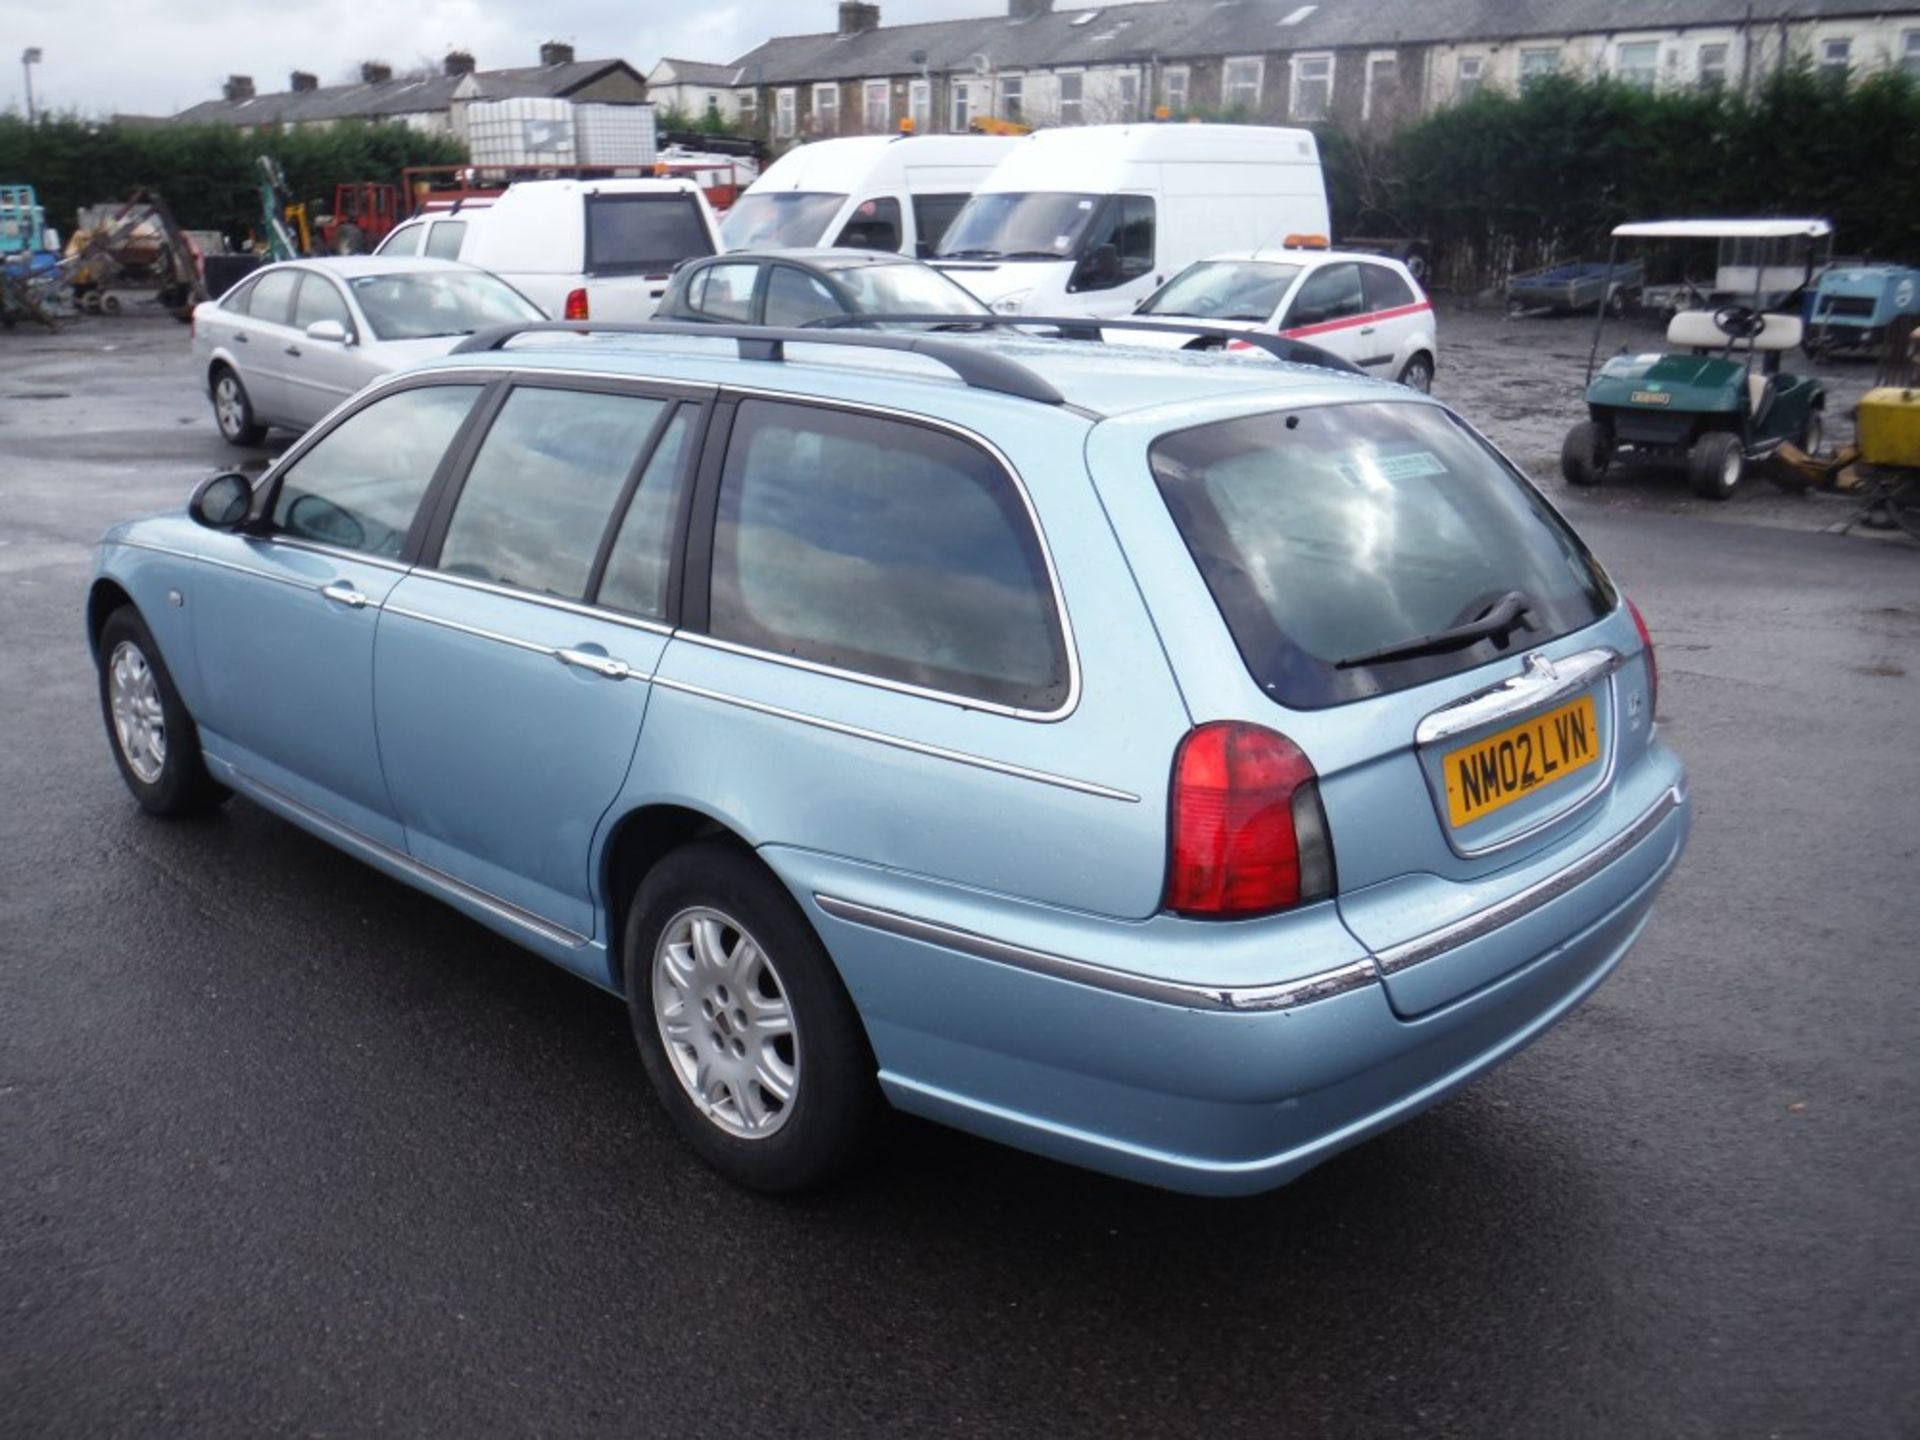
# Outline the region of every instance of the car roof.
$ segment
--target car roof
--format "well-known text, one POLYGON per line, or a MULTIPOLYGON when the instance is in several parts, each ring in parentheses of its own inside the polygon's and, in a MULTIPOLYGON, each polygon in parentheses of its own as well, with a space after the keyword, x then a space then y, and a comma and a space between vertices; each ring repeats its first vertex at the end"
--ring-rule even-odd
MULTIPOLYGON (((422 368, 494 368, 604 374, 782 391, 823 400, 878 399, 876 377, 886 377, 889 403, 910 404, 939 415, 966 386, 941 364, 899 349, 835 349, 825 337, 819 350, 791 349, 784 360, 744 360, 731 335, 627 334, 531 336, 504 350, 456 353, 422 368)), ((940 335, 940 344, 982 348, 1033 370, 1060 393, 1066 406, 1092 420, 1172 406, 1222 413, 1271 406, 1412 393, 1382 380, 1316 367, 1214 352, 1177 351, 1002 333, 984 335, 953 332, 940 335)), ((1039 402, 974 390, 1011 406, 1032 406, 1039 402)))
POLYGON ((1243 261, 1311 266, 1334 262, 1363 261, 1397 266, 1400 262, 1391 257, 1368 251, 1349 251, 1311 247, 1286 247, 1282 246, 1237 250, 1205 256, 1203 263, 1217 261, 1243 261))
POLYGON ((832 269, 875 264, 923 264, 916 259, 894 252, 863 250, 840 247, 818 247, 752 247, 728 251, 716 257, 702 257, 701 263, 710 263, 710 259, 724 261, 746 261, 785 260, 832 269))
POLYGON ((424 257, 358 255, 344 256, 309 257, 261 268, 268 269, 289 266, 321 270, 343 277, 363 276, 411 272, 472 271, 474 267, 455 260, 424 257))

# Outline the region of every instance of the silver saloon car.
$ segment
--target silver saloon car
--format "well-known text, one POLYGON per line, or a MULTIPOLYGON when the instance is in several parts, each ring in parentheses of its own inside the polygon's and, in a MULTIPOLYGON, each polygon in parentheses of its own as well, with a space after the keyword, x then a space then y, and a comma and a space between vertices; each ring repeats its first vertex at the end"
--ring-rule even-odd
POLYGON ((454 261, 389 257, 330 257, 271 264, 192 313, 195 370, 206 386, 222 436, 239 447, 259 444, 272 426, 302 432, 371 380, 448 353, 460 340, 482 328, 545 318, 533 303, 494 275, 454 261))

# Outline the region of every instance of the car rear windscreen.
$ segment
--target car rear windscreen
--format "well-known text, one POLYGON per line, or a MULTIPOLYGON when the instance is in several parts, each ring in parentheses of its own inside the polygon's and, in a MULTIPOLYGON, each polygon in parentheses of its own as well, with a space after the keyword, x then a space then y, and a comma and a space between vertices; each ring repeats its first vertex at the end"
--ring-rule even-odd
POLYGON ((715 253, 711 238, 695 197, 684 193, 665 195, 590 195, 586 201, 587 241, 586 267, 589 274, 611 275, 641 273, 664 275, 683 260, 715 253))
POLYGON ((1258 414, 1167 434, 1149 452, 1156 483, 1252 675, 1275 701, 1295 709, 1321 708, 1413 686, 1523 652, 1596 621, 1616 604, 1612 587, 1582 544, 1539 493, 1466 426, 1438 406, 1400 401, 1370 401, 1258 414), (1517 613, 1509 627, 1466 641, 1437 639, 1444 632, 1517 613))

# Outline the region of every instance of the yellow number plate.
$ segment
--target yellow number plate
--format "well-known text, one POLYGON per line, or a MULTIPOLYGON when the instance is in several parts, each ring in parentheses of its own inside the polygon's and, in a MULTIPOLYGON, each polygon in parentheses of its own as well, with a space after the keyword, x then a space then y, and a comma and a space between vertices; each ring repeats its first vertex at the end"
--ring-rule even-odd
POLYGON ((1446 755, 1444 765, 1450 824, 1458 829, 1594 763, 1601 754, 1593 698, 1588 695, 1446 755))

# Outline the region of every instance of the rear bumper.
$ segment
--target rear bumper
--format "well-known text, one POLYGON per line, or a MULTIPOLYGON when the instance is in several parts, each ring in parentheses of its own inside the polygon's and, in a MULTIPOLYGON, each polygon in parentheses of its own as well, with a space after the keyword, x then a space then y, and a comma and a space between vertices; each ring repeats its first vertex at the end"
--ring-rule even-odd
MULTIPOLYGON (((1691 816, 1683 795, 1633 847, 1640 881, 1582 929, 1542 941, 1539 925, 1504 927, 1529 948, 1498 978, 1456 1001, 1409 1019, 1394 1012, 1371 955, 1348 956, 1307 976, 1325 988, 1197 987, 1193 997, 1128 990, 1023 963, 1020 945, 998 958, 937 938, 938 926, 911 935, 873 916, 899 913, 877 901, 863 915, 838 899, 863 871, 795 852, 767 856, 802 900, 845 976, 879 1059, 881 1085, 897 1107, 1025 1149, 1112 1174, 1195 1194, 1245 1194, 1279 1186, 1342 1150, 1423 1111, 1526 1046, 1593 990, 1618 963, 1643 929, 1657 891, 1684 848, 1691 816)), ((1091 940, 1111 922, 1086 922, 1091 940)))

